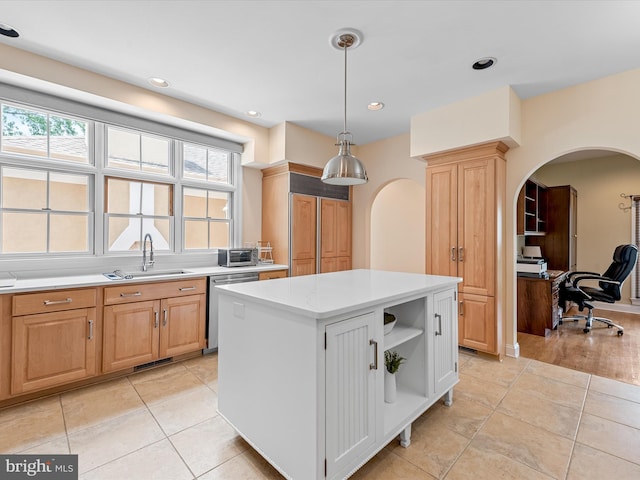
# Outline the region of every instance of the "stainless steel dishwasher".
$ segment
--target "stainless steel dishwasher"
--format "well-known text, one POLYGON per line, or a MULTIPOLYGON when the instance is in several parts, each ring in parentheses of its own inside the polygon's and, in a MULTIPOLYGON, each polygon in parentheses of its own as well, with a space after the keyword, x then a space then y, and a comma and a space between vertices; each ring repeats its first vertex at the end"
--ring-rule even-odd
POLYGON ((207 348, 203 350, 204 355, 218 350, 218 302, 216 289, 214 287, 220 285, 225 285, 237 283, 241 283, 259 280, 259 272, 233 272, 215 275, 209 277, 209 294, 208 298, 209 304, 208 333, 207 348))

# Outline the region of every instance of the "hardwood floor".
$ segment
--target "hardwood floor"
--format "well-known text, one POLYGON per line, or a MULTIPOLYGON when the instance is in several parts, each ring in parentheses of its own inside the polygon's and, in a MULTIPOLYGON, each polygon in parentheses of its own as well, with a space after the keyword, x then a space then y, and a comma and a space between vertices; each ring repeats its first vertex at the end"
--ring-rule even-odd
MULTIPOLYGON (((618 337, 616 328, 609 328, 603 323, 595 322, 590 333, 583 333, 585 320, 576 322, 570 321, 565 322, 545 337, 518 332, 518 341, 520 348, 520 355, 524 357, 636 385, 640 385, 640 314, 618 312, 595 309, 594 315, 608 318, 624 327, 624 335, 618 337)), ((571 309, 568 314, 575 313, 571 309)))

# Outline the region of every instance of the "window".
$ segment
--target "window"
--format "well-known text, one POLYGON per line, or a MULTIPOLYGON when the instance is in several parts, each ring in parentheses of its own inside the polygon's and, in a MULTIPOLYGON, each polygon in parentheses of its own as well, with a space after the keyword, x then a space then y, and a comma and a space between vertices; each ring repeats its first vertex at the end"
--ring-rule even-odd
POLYGON ((210 249, 230 246, 231 231, 230 210, 231 193, 204 189, 185 187, 183 191, 183 200, 184 242, 185 250, 204 249, 210 249))
POLYGON ((88 123, 83 121, 40 111, 36 111, 7 104, 2 104, 2 135, 0 139, 1 151, 7 153, 33 156, 65 161, 79 162, 85 164, 89 163, 88 128, 88 123))
POLYGON ((172 251, 172 189, 170 185, 114 178, 107 178, 105 193, 105 223, 105 235, 107 242, 106 252, 142 251, 144 234, 150 233, 153 239, 155 250, 172 251))
POLYGON ((169 145, 169 139, 158 137, 108 126, 107 133, 107 166, 121 169, 168 175, 170 174, 169 161, 170 152, 169 145))
POLYGON ((189 144, 185 144, 183 148, 183 177, 189 179, 204 180, 208 182, 213 182, 226 184, 230 184, 231 156, 231 152, 189 144))
POLYGON ((0 190, 2 194, 1 222, 2 226, 2 252, 7 254, 36 253, 90 252, 90 226, 91 222, 90 179, 88 175, 74 174, 6 166, 0 168, 0 190))
POLYGON ((195 254, 230 246, 240 240, 234 215, 240 210, 234 202, 239 202, 238 187, 241 171, 237 154, 242 149, 239 144, 197 132, 87 105, 0 83, 0 259, 5 260, 5 269, 22 270, 25 261, 37 260, 37 268, 53 268, 64 263, 68 256, 108 255, 120 257, 138 255, 142 248, 144 235, 151 234, 155 250, 169 254, 187 252, 195 254))

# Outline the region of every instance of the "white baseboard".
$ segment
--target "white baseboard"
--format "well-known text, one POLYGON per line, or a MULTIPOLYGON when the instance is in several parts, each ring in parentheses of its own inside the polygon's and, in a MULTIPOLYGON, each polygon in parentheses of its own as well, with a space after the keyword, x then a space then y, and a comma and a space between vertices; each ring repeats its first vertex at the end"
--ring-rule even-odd
POLYGON ((519 356, 519 343, 516 342, 515 344, 506 344, 505 349, 505 355, 511 357, 518 358, 519 356))

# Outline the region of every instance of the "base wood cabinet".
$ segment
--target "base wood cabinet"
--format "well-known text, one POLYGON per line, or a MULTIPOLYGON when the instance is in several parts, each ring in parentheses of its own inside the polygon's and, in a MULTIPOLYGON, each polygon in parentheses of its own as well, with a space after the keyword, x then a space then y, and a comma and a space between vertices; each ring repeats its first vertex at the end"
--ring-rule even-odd
POLYGON ((11 394, 17 395, 88 378, 96 374, 96 342, 97 330, 96 289, 86 289, 14 295, 12 299, 11 394))
POLYGON ((504 306, 500 289, 504 288, 500 279, 504 264, 503 237, 505 182, 505 154, 509 147, 499 142, 425 156, 428 163, 426 171, 426 272, 430 274, 458 276, 463 278, 460 288, 458 315, 459 345, 499 356, 503 354, 501 346, 502 320, 504 316, 504 306))
POLYGON ((561 315, 559 301, 559 294, 560 286, 566 276, 566 272, 554 270, 548 270, 548 278, 518 276, 517 283, 517 331, 543 336, 547 335, 558 326, 561 315))
POLYGON ((458 381, 457 318, 457 284, 460 278, 363 270, 355 270, 274 280, 258 287, 249 283, 219 287, 220 340, 219 365, 219 412, 258 452, 288 479, 342 479, 348 477, 399 434, 403 446, 410 448, 411 423, 442 397, 451 405, 453 387, 458 381), (405 360, 397 374, 397 400, 392 404, 384 402, 384 350, 397 351, 405 360), (383 334, 384 311, 394 314, 398 322, 389 334, 383 334), (256 392, 271 392, 256 403, 256 392))
POLYGON ((110 372, 148 363, 160 359, 189 352, 203 348, 205 339, 206 291, 206 279, 195 279, 151 284, 129 284, 105 288, 103 351, 103 372, 110 372))

